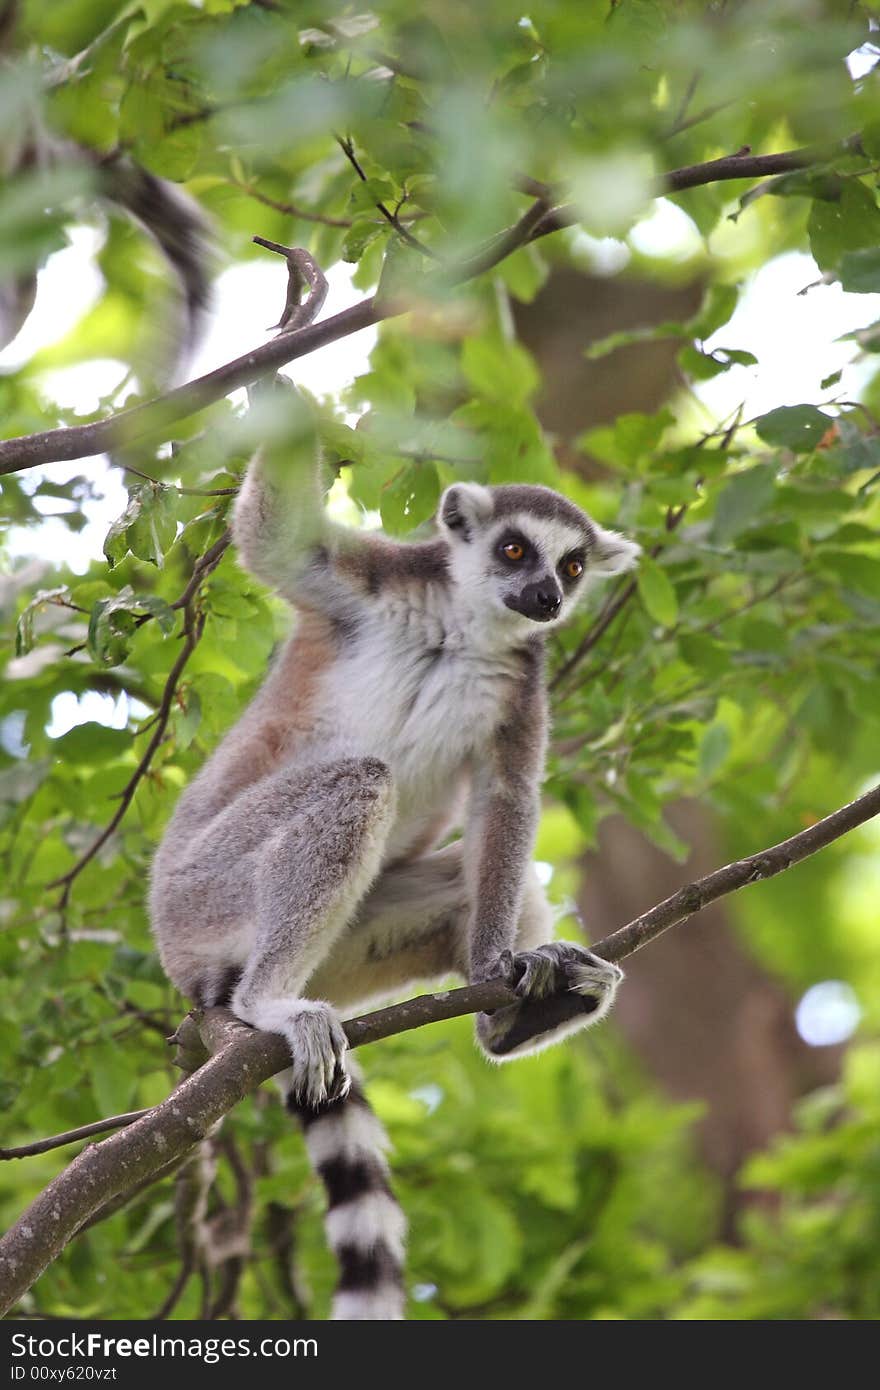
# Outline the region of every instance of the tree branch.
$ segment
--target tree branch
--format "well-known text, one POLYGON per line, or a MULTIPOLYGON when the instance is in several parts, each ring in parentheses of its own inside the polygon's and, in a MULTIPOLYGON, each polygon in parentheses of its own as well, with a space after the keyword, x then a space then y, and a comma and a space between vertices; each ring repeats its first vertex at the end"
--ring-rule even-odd
POLYGON ((0 442, 0 475, 56 461, 65 461, 118 450, 151 437, 166 439, 172 424, 209 406, 239 387, 248 385, 292 361, 403 311, 399 306, 378 305, 374 295, 342 312, 288 334, 283 334, 203 376, 174 389, 157 398, 94 423, 65 427, 0 442))
MULTIPOLYGON (((68 871, 51 882, 46 886, 61 889, 58 906, 63 922, 73 884, 79 875, 91 861, 118 827, 130 806, 138 787, 149 769, 153 758, 163 740, 170 717, 179 679, 203 632, 205 619, 203 613, 194 611, 191 598, 186 602, 183 635, 183 644, 167 678, 149 742, 134 772, 122 792, 118 808, 102 831, 68 871)), ((202 571, 198 578, 199 584, 207 571, 202 571)))
MULTIPOLYGON (((860 149, 860 135, 854 135, 833 146, 809 147, 766 155, 752 155, 748 146, 732 155, 673 170, 659 176, 655 186, 655 196, 659 197, 718 182, 754 179, 789 172, 825 162, 844 152, 860 149)), ((533 231, 531 241, 581 221, 583 212, 576 204, 565 204, 549 210, 533 231)))
MULTIPOLYGON (((163 1103, 109 1138, 84 1150, 34 1201, 28 1210, 0 1241, 0 1314, 8 1311, 94 1215, 132 1187, 145 1184, 207 1136, 214 1124, 246 1095, 289 1064, 288 1048, 282 1036, 252 1030, 223 1008, 187 1016, 175 1037, 182 1049, 187 1070, 206 1052, 212 1055, 163 1103)), ((682 922, 722 896, 786 870, 880 813, 880 784, 851 803, 781 843, 719 869, 691 883, 595 945, 594 951, 609 960, 622 960, 677 923, 682 922)), ((343 1026, 352 1048, 437 1021, 502 1007, 517 998, 500 980, 424 996, 347 1021, 343 1026)))
MULTIPOLYGON (((403 242, 423 256, 437 262, 439 258, 434 251, 413 234, 408 229, 400 220, 397 213, 391 211, 383 201, 377 200, 374 205, 384 219, 393 227, 403 242)), ((349 137, 345 138, 336 136, 337 143, 362 182, 367 183, 368 178, 356 155, 353 140, 349 137)))
MULTIPOLYGON (((0 441, 0 476, 55 461, 66 461, 121 449, 148 438, 167 439, 172 424, 207 407, 233 391, 331 343, 407 311, 399 300, 378 300, 375 295, 327 319, 280 336, 201 377, 149 401, 97 422, 67 427, 0 441)), ((759 178, 825 161, 842 148, 855 147, 857 136, 832 149, 807 148, 758 157, 742 153, 671 171, 658 179, 657 196, 719 181, 759 178)), ((573 205, 550 207, 543 186, 526 179, 528 186, 542 189, 540 196, 518 222, 453 272, 443 272, 444 284, 459 283, 488 271, 519 247, 580 221, 581 211, 573 205)))
POLYGON ((138 1119, 151 1113, 150 1108, 128 1112, 93 1122, 69 1131, 13 1148, 0 1148, 0 1161, 18 1159, 38 1155, 74 1142, 128 1126, 138 1119))

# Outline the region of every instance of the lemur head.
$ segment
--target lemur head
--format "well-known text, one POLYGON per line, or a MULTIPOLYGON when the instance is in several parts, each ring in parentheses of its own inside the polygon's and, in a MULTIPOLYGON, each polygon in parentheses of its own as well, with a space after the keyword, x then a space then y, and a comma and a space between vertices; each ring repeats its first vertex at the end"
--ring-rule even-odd
POLYGON ((472 607, 493 610, 493 616, 518 637, 536 624, 557 625, 569 617, 590 578, 619 574, 634 567, 641 548, 634 542, 599 526, 567 498, 544 486, 508 485, 489 488, 471 482, 451 485, 441 497, 437 520, 449 544, 451 576, 464 595, 472 597, 472 607))

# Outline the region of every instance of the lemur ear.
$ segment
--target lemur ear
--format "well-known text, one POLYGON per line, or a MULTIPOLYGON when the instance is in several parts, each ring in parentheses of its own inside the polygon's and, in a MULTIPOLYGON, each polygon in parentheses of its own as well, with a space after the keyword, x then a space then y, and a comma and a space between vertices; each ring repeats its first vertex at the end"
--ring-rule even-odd
POLYGON ((593 574, 601 576, 611 576, 631 570, 636 564, 642 548, 635 542, 613 531, 607 530, 594 523, 594 541, 589 558, 590 569, 593 574))
POLYGON ((442 529, 465 542, 469 542, 475 530, 486 523, 491 517, 494 507, 492 495, 488 488, 474 483, 457 483, 447 488, 441 497, 438 512, 438 521, 442 529))

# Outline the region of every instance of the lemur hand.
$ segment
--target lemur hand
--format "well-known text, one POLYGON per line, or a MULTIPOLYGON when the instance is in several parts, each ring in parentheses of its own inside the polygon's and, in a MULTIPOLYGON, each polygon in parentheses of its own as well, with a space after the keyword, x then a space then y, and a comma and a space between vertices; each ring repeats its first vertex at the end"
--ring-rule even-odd
POLYGON ((579 1028, 595 1023, 609 1011, 624 973, 618 966, 573 943, 553 942, 534 949, 518 952, 504 951, 497 959, 495 972, 519 995, 520 1001, 477 1017, 477 1036, 484 1050, 496 1061, 534 1051, 579 1028))

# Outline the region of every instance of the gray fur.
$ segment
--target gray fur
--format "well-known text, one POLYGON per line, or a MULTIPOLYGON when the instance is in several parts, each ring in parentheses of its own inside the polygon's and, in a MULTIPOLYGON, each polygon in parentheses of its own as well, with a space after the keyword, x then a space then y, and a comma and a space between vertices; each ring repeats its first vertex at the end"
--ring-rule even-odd
MULTIPOLYGON (((588 1001, 575 1026, 588 1024, 609 1006, 620 974, 576 947, 535 956, 552 932, 552 913, 530 867, 548 736, 542 638, 572 612, 591 568, 611 573, 632 565, 639 548, 599 527, 569 501, 544 488, 453 485, 440 501, 438 540, 408 545, 340 528, 324 517, 315 463, 300 457, 286 463, 256 457, 235 507, 234 532, 242 562, 297 605, 299 623, 255 700, 182 796, 154 863, 151 915, 165 970, 180 989, 206 1004, 227 998, 242 1019, 287 1037, 293 1063, 284 1086, 290 1103, 314 1115, 343 1101, 349 1085, 336 1009, 351 1010, 455 971, 475 981, 513 970, 523 1002, 478 1021, 478 1040, 496 1060, 544 1045, 573 1026, 553 1026, 551 999, 575 988, 588 1001), (557 575, 573 550, 586 558, 585 578, 558 582, 562 604, 551 620, 538 622, 513 607, 536 575, 557 575), (511 524, 526 541, 531 564, 520 567, 498 555, 511 524), (439 851, 436 845, 463 826, 463 839, 439 851)), ((367 1238, 387 1246, 382 1223, 390 1197, 369 1191, 346 1226, 345 1206, 332 1217, 348 1283, 341 1316, 380 1316, 392 1304, 356 1282, 358 1268, 387 1283, 390 1261, 350 1256, 367 1238)), ((348 1189, 334 1168, 335 1192, 348 1189)))

